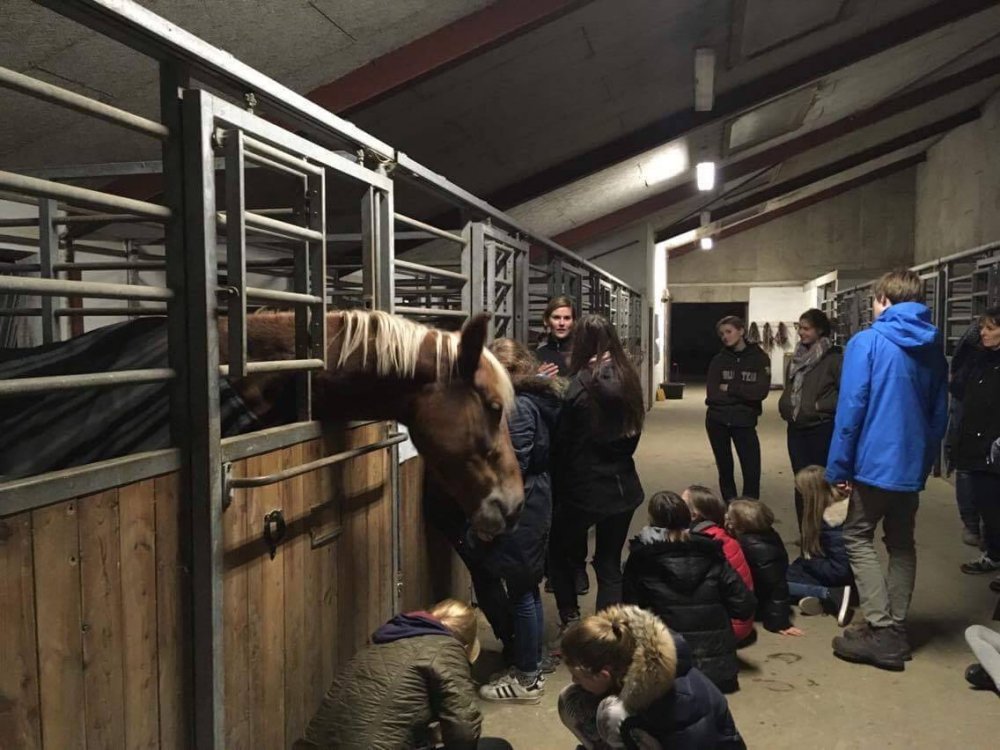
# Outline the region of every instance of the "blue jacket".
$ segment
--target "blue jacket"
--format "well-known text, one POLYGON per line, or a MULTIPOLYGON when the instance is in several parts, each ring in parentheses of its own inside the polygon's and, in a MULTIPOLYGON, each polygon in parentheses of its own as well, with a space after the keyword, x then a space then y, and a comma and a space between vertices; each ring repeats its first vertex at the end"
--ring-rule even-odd
POLYGON ((938 331, 932 324, 930 310, 921 303, 905 302, 892 305, 867 329, 850 338, 845 354, 833 437, 828 455, 826 477, 829 482, 853 481, 891 491, 910 492, 923 490, 947 425, 947 364, 940 344, 938 331))

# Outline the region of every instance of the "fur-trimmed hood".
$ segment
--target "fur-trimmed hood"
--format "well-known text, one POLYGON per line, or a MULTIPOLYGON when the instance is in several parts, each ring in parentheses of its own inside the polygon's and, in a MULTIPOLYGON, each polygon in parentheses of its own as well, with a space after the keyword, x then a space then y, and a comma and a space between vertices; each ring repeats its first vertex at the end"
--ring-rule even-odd
POLYGON ((567 389, 569 381, 561 377, 546 377, 534 374, 519 376, 513 376, 511 379, 516 393, 520 393, 561 398, 567 389))
POLYGON ((849 501, 847 498, 836 502, 828 506, 823 513, 823 519, 826 524, 832 527, 840 527, 845 523, 848 511, 849 501))
POLYGON ((626 711, 630 714, 637 714, 667 693, 673 686, 677 671, 677 651, 671 634, 661 620, 654 615, 638 607, 629 605, 616 605, 606 609, 601 613, 613 624, 617 624, 631 633, 636 642, 636 648, 631 664, 627 670, 619 696, 626 711))

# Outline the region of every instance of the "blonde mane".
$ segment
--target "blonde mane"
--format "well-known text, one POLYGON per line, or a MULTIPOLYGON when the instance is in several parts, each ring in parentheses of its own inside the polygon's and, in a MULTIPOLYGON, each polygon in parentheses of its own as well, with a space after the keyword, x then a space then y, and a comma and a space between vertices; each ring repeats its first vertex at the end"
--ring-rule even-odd
MULTIPOLYGON (((448 381, 455 373, 460 337, 458 333, 437 330, 382 311, 343 310, 333 313, 341 318, 341 328, 336 336, 342 339, 336 366, 343 367, 351 356, 360 351, 362 366, 369 364, 369 349, 373 343, 375 352, 374 365, 378 376, 397 376, 412 378, 416 372, 421 347, 429 334, 434 337, 436 352, 436 371, 448 381)), ((492 370, 503 406, 508 411, 513 408, 515 398, 513 386, 506 370, 488 349, 484 347, 482 354, 488 367, 492 370)))

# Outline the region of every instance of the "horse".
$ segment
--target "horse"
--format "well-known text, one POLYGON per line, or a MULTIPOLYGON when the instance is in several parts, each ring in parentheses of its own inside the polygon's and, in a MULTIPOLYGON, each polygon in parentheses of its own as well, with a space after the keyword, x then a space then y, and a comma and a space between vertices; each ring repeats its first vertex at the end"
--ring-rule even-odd
MULTIPOLYGON (((514 406, 514 391, 507 372, 485 346, 489 314, 472 316, 458 333, 439 330, 379 311, 344 310, 327 313, 327 368, 312 373, 313 417, 327 423, 354 419, 397 420, 408 427, 412 441, 425 460, 430 476, 462 509, 476 534, 487 541, 515 526, 523 504, 523 484, 505 418, 514 406)), ((246 317, 248 361, 295 359, 295 326, 293 312, 259 312, 246 317)), ((288 409, 294 375, 286 372, 252 374, 229 382, 263 424, 278 422, 288 409)), ((229 360, 225 318, 220 320, 220 351, 223 363, 229 360)))

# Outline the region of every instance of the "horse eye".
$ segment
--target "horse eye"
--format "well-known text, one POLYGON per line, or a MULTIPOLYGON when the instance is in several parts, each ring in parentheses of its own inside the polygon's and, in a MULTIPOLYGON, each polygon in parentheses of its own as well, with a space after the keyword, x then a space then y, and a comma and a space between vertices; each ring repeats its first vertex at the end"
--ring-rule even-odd
POLYGON ((497 412, 501 412, 503 408, 502 404, 496 402, 492 402, 488 404, 490 409, 497 412))

